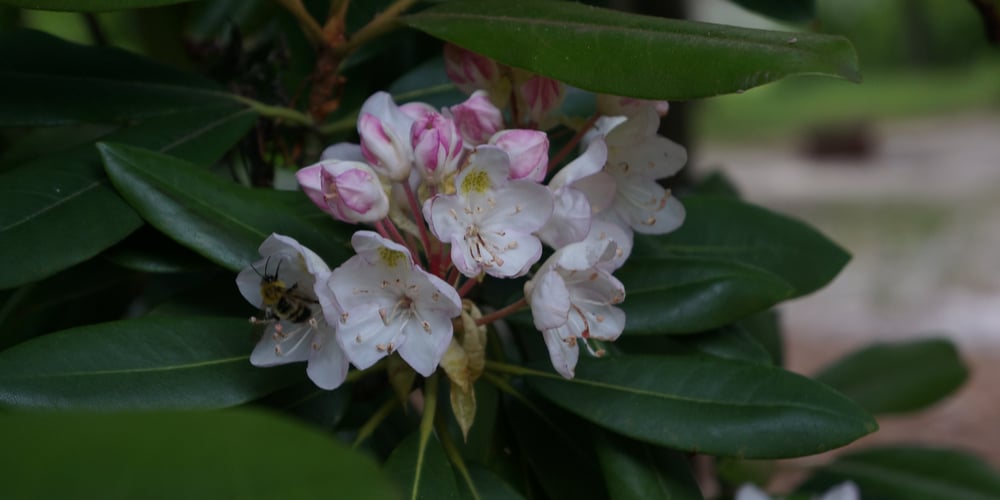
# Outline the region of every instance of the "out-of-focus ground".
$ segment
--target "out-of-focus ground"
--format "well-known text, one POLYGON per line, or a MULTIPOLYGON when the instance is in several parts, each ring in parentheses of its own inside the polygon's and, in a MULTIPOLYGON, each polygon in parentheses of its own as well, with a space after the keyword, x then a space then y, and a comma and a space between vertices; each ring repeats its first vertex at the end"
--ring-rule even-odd
MULTIPOLYGON (((979 454, 1000 471, 1000 113, 996 109, 864 125, 870 153, 861 158, 814 158, 803 153, 805 138, 801 133, 755 145, 708 141, 698 147, 694 171, 699 175, 715 169, 724 171, 750 201, 803 219, 852 252, 853 259, 831 285, 814 294, 782 306, 788 364, 791 370, 809 375, 848 352, 874 341, 891 341, 944 335, 956 342, 972 374, 960 392, 925 411, 913 415, 880 418, 881 430, 852 446, 912 442, 953 446, 979 454)), ((814 463, 830 456, 803 459, 814 463)))

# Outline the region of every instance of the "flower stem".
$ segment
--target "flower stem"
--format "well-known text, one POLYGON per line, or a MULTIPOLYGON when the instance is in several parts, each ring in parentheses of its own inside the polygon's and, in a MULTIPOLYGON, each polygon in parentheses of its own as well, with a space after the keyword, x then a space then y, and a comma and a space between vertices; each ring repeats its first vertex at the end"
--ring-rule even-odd
MULTIPOLYGON (((427 444, 433 430, 438 398, 438 372, 434 372, 430 377, 426 379, 424 386, 424 403, 423 413, 419 427, 419 444, 417 456, 422 457, 425 455, 427 444)), ((421 471, 424 461, 418 460, 416 466, 414 477, 419 479, 421 476, 421 471)))
MULTIPOLYGON (((414 192, 408 182, 404 181, 403 185, 413 218, 419 229, 422 247, 424 253, 428 260, 429 265, 435 267, 437 263, 433 263, 432 256, 430 252, 430 239, 427 228, 420 209, 419 203, 414 192)), ((436 274, 437 269, 430 269, 429 272, 436 274)))
POLYGON ((478 284, 478 280, 475 278, 471 278, 466 280, 458 290, 459 296, 463 298, 478 284))
POLYGON ((394 397, 389 397, 383 404, 365 423, 359 430, 357 436, 352 444, 352 448, 356 448, 365 440, 372 435, 375 430, 396 408, 399 404, 399 400, 394 397))
POLYGON ((564 380, 561 376, 554 374, 520 366, 488 360, 486 362, 486 370, 500 373, 504 373, 512 375, 526 375, 543 377, 564 380))
POLYGON ((483 316, 476 320, 476 325, 479 326, 488 324, 514 313, 528 305, 526 297, 522 297, 521 299, 503 308, 483 316))
POLYGON ((417 0, 396 0, 393 4, 377 15, 366 25, 350 36, 349 41, 335 49, 339 56, 345 57, 353 52, 371 40, 380 36, 394 27, 396 18, 414 4, 417 0))
POLYGON ((249 108, 262 116, 273 118, 308 127, 312 127, 316 124, 311 117, 295 109, 281 106, 268 105, 252 99, 243 96, 233 95, 231 96, 249 107, 249 108))
POLYGON ((389 233, 383 221, 376 221, 374 225, 378 233, 384 238, 389 240, 393 240, 392 236, 389 233))
POLYGON ((596 122, 600 115, 596 113, 591 116, 569 141, 550 161, 548 167, 548 172, 550 172, 563 161, 568 154, 579 144, 585 134, 596 122))
POLYGON ((462 478, 475 500, 481 500, 467 467, 446 426, 444 420, 439 413, 439 418, 435 418, 435 426, 437 434, 446 453, 450 461, 460 474, 462 478))
POLYGON ((273 0, 290 12, 299 22, 302 27, 305 34, 309 41, 315 44, 321 44, 325 43, 323 29, 313 17, 307 11, 301 0, 273 0))

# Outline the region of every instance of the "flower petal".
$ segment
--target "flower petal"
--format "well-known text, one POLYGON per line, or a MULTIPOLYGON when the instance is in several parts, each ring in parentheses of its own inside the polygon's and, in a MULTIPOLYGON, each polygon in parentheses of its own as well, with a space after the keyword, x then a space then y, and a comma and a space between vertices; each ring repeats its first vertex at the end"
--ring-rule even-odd
POLYGON ((575 336, 571 335, 565 327, 546 330, 542 332, 544 340, 550 356, 553 366, 557 372, 567 379, 573 379, 575 372, 575 367, 577 363, 579 355, 579 349, 575 336))

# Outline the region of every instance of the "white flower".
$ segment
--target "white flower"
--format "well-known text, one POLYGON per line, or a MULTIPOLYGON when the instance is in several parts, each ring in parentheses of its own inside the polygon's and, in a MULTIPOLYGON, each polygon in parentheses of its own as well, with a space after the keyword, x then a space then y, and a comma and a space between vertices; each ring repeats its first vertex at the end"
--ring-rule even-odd
POLYGON ((585 346, 596 356, 602 353, 593 351, 587 340, 592 339, 613 341, 622 333, 625 323, 625 313, 614 305, 624 301, 624 286, 599 264, 613 258, 616 244, 606 239, 600 241, 594 240, 571 244, 555 252, 542 266, 532 280, 525 284, 525 295, 529 300, 535 325, 542 333, 555 369, 566 378, 573 378, 579 354, 578 339, 582 339, 585 346))
POLYGON ((240 272, 236 281, 241 294, 254 306, 265 311, 265 332, 252 353, 249 361, 256 366, 270 366, 308 360, 307 374, 316 385, 324 389, 334 389, 344 381, 348 370, 348 360, 334 340, 335 327, 328 323, 322 314, 314 288, 316 281, 330 271, 327 265, 315 254, 290 237, 273 234, 258 247, 262 258, 240 272))
POLYGON ((414 157, 413 147, 411 143, 411 128, 414 121, 425 113, 434 112, 433 108, 423 103, 410 103, 398 107, 387 92, 377 92, 366 100, 359 112, 357 129, 361 139, 361 151, 365 159, 381 174, 393 181, 399 182, 407 178, 413 165, 414 157))
POLYGON ((673 175, 687 162, 687 154, 684 147, 656 134, 660 118, 652 107, 646 107, 624 120, 620 117, 602 117, 596 124, 590 136, 604 135, 608 148, 608 160, 604 170, 614 177, 617 189, 613 208, 617 215, 635 231, 647 234, 663 234, 674 230, 683 223, 685 212, 681 203, 655 181, 673 175))
POLYGON ((407 249, 370 231, 358 231, 352 238, 352 245, 357 253, 317 285, 317 292, 328 322, 338 324, 337 340, 353 364, 362 369, 369 367, 383 357, 395 351, 420 374, 428 376, 434 372, 453 336, 452 319, 461 313, 461 301, 456 291, 441 279, 426 272, 415 265, 407 249))
POLYGON ((455 179, 456 193, 451 195, 438 194, 426 202, 423 209, 432 231, 442 241, 450 244, 453 263, 463 275, 474 278, 482 272, 498 277, 515 277, 524 275, 541 256, 541 242, 532 233, 541 229, 553 211, 553 199, 548 189, 530 180, 509 180, 510 160, 505 152, 496 147, 480 146, 471 155, 468 164, 455 179))
POLYGON ((546 224, 538 234, 542 241, 555 249, 584 239, 590 230, 592 215, 597 213, 610 206, 613 202, 615 192, 614 179, 608 174, 602 171, 607 159, 607 150, 604 141, 599 138, 590 142, 583 154, 559 170, 549 183, 548 188, 552 193, 555 201, 553 214, 546 224))
MULTIPOLYGON (((847 481, 832 488, 820 496, 814 496, 814 500, 861 500, 860 492, 856 484, 851 481, 847 481)), ((772 500, 772 497, 754 485, 749 483, 744 483, 737 491, 733 500, 772 500)))

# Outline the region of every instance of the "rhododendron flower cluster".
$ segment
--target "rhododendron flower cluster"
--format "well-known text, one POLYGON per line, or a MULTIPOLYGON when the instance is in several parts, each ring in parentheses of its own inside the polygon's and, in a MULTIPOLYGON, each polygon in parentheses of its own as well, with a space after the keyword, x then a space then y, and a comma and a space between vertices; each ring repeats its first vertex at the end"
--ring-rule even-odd
MULTIPOLYGON (((629 257, 634 232, 659 235, 678 228, 684 220, 684 207, 656 181, 675 174, 687 160, 684 148, 655 133, 667 103, 606 96, 597 98, 594 117, 575 121, 559 114, 565 88, 560 82, 507 67, 451 45, 446 49, 447 71, 457 87, 471 94, 466 101, 440 110, 423 103, 396 104, 388 93, 375 93, 362 105, 357 124, 359 144, 337 144, 326 149, 320 161, 296 173, 302 191, 323 211, 343 223, 360 225, 351 242, 356 255, 332 270, 311 251, 290 238, 274 234, 260 246, 261 258, 236 278, 243 296, 266 313, 256 321, 266 329, 250 360, 261 366, 308 360, 308 376, 321 388, 332 389, 344 382, 349 364, 365 370, 388 356, 397 355, 418 374, 429 377, 441 366, 452 377, 451 359, 482 366, 482 342, 462 343, 454 339, 481 338, 480 328, 521 309, 529 309, 557 372, 572 379, 581 347, 592 356, 604 355, 602 343, 616 340, 625 328, 626 316, 619 306, 627 292, 614 273, 629 257), (471 299, 497 279, 521 279, 524 296, 493 312, 471 299), (544 129, 560 122, 576 130, 557 129, 570 140, 557 151, 551 151, 552 136, 544 129)), ((451 379, 466 388, 469 380, 451 379)))

